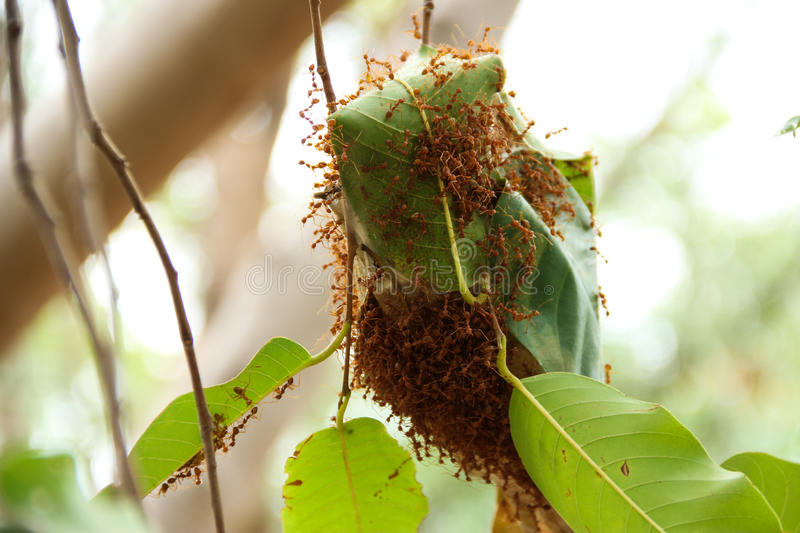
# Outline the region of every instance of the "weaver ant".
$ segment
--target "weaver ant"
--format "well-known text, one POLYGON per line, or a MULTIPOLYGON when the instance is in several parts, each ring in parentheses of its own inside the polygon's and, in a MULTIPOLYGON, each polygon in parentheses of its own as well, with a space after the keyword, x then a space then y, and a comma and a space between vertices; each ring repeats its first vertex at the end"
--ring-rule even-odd
POLYGON ((244 387, 234 386, 232 390, 232 396, 234 400, 241 399, 245 401, 247 406, 249 406, 252 404, 252 400, 247 397, 246 392, 250 384, 249 379, 247 383, 244 387))

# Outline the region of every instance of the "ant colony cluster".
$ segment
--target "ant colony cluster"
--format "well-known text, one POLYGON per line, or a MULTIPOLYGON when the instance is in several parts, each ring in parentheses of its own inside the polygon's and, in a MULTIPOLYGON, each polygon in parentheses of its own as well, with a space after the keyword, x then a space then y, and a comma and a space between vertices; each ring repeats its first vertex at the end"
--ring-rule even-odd
MULTIPOLYGON (((483 284, 467 282, 470 291, 488 293, 506 336, 512 323, 529 324, 533 329, 538 311, 518 304, 516 296, 526 282, 525 277, 503 278, 503 272, 536 271, 538 247, 543 240, 563 240, 562 222, 577 218, 593 234, 594 223, 590 211, 579 199, 581 212, 576 213, 575 193, 565 175, 544 152, 530 147, 529 130, 534 122, 523 119, 512 103, 513 92, 503 92, 505 73, 496 48, 487 41, 488 27, 480 42, 469 42, 467 49, 421 47, 419 54, 403 53, 397 60, 383 61, 364 55, 366 70, 355 93, 339 100, 339 109, 322 124, 313 122, 310 110, 319 103, 322 89, 312 77, 309 107, 299 113, 310 123, 311 133, 301 143, 318 148, 323 160, 299 163, 322 176, 305 220, 314 220, 317 226, 312 247, 322 246, 332 252, 335 273, 332 333, 341 328, 345 311, 346 240, 343 224, 347 208, 357 240, 354 344, 352 385, 381 405, 389 407, 401 430, 410 438, 418 458, 434 457, 457 464, 457 474, 533 491, 532 483, 514 448, 509 428, 508 407, 512 389, 496 371, 497 344, 489 306, 469 304, 455 281, 465 272, 478 272, 477 264, 491 265, 483 284), (535 231, 524 217, 512 214, 498 224, 500 197, 521 196, 546 226, 546 236, 535 231), (451 244, 455 238, 462 263, 454 272, 451 244)), ((519 378, 543 372, 543 367, 527 348, 509 336, 509 365, 519 378)), ((588 155, 575 162, 591 170, 595 160, 588 155)), ((591 289, 597 303, 599 290, 596 284, 591 289)))

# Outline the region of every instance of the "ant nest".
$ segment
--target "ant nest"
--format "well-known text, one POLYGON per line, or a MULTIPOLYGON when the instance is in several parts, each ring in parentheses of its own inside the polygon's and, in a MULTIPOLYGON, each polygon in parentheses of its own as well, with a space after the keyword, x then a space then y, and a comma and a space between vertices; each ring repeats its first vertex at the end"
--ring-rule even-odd
MULTIPOLYGON (((380 405, 389 407, 399 430, 407 435, 419 460, 432 457, 452 460, 459 468, 455 474, 497 483, 509 495, 526 495, 527 506, 547 506, 522 464, 511 439, 508 410, 512 389, 496 370, 497 340, 488 305, 468 305, 459 292, 441 293, 400 274, 413 260, 415 241, 400 233, 410 227, 420 236, 432 229, 424 213, 411 212, 401 198, 378 216, 359 221, 350 211, 347 220, 354 220, 358 252, 355 261, 358 318, 353 326, 353 387, 362 389, 380 405), (364 222, 382 228, 396 228, 408 251, 405 265, 381 257, 366 243, 364 222)), ((518 191, 536 210, 555 236, 561 236, 554 224, 558 215, 573 209, 565 199, 565 181, 540 154, 523 148, 522 135, 514 126, 514 120, 497 100, 462 102, 459 88, 446 106, 427 105, 417 89, 409 97, 425 114, 426 132, 408 134, 402 143, 386 141, 387 149, 413 161, 407 177, 386 180, 385 198, 398 198, 418 180, 440 180, 440 193, 433 201, 441 210, 445 193, 449 199, 457 239, 474 217, 491 218, 502 191, 518 191)), ((327 162, 301 164, 324 174, 306 218, 317 221, 315 248, 319 244, 334 253, 333 333, 342 326, 345 300, 346 250, 343 226, 344 210, 350 208, 343 194, 339 165, 348 164, 347 146, 335 158, 329 130, 309 119, 309 109, 318 103, 321 90, 314 81, 309 94, 311 105, 300 114, 311 123, 312 133, 302 141, 324 152, 327 162)), ((502 228, 476 244, 483 252, 503 264, 511 256, 529 267, 535 264, 534 234, 523 219, 511 223, 524 236, 523 245, 507 250, 502 228)), ((438 88, 453 74, 443 67, 445 57, 462 61, 463 69, 473 69, 477 55, 497 52, 485 42, 466 50, 439 49, 431 58, 422 75, 433 77, 438 88)), ((391 64, 365 57, 367 69, 357 93, 339 101, 343 106, 365 93, 382 89, 395 76, 391 64)), ((507 334, 509 367, 520 378, 544 371, 532 355, 507 334)), ((494 304, 514 320, 530 319, 532 314, 522 314, 498 301, 494 304)), ((358 166, 364 175, 385 173, 385 163, 358 166)), ((402 101, 398 100, 385 113, 389 121, 402 101)), ((505 75, 499 72, 498 93, 505 75)), ((383 238, 396 238, 387 229, 383 238)), ((501 316, 501 329, 507 329, 501 316)))

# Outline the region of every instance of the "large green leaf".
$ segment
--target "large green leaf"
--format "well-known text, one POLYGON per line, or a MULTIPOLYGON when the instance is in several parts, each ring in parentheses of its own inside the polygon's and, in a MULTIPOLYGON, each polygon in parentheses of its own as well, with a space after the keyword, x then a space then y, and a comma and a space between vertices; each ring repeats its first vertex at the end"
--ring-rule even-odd
MULTIPOLYGON (((468 104, 478 99, 488 102, 504 81, 504 71, 498 55, 485 55, 471 61, 476 67, 465 69, 463 60, 447 56, 440 59, 445 64, 436 71, 452 73, 448 81, 437 86, 435 76, 421 73, 429 64, 432 49, 424 47, 381 89, 366 93, 332 114, 331 137, 345 194, 356 218, 359 240, 371 248, 385 263, 407 278, 415 276, 436 284, 437 290, 454 290, 456 278, 442 203, 436 199, 440 194, 436 177, 411 177, 409 173, 418 143, 417 138, 425 129, 420 109, 407 88, 419 89, 419 101, 445 108, 459 89, 458 101, 468 104), (386 143, 401 147, 408 155, 401 154, 386 143)), ((475 269, 487 263, 485 250, 471 245, 460 260, 468 285, 473 285, 475 269)), ((476 216, 466 222, 463 233, 456 236, 474 243, 485 239, 486 219, 476 216)), ((453 106, 451 110, 441 112, 455 114, 459 107, 453 106)))
POLYGON ((318 431, 300 443, 286 465, 287 479, 283 491, 286 504, 282 512, 284 533, 314 533, 323 531, 327 533, 403 533, 416 531, 427 512, 427 501, 415 476, 415 467, 409 453, 388 435, 383 425, 377 420, 359 417, 344 424, 341 431, 336 427, 318 431))
MULTIPOLYGON (((566 242, 553 235, 535 211, 519 193, 505 191, 499 199, 492 222, 492 228, 502 228, 506 241, 506 248, 511 252, 518 247, 527 250, 530 244, 526 242, 524 232, 513 225, 518 221, 526 221, 535 234, 535 268, 523 283, 519 273, 524 271, 523 260, 516 258, 514 253, 509 253, 505 267, 508 278, 519 287, 514 291, 502 287, 500 297, 524 314, 538 311, 538 315, 526 320, 516 320, 506 312, 506 324, 511 334, 536 358, 546 371, 569 371, 597 377, 600 372, 600 351, 599 330, 596 312, 596 301, 587 290, 587 285, 596 282, 593 265, 583 254, 580 261, 571 260, 568 246, 582 246, 594 255, 587 242, 580 237, 577 231, 566 230, 566 242)), ((493 269, 502 266, 503 257, 497 257, 493 269)))
POLYGON ((575 531, 630 533, 638 532, 769 533, 781 531, 778 518, 762 495, 744 475, 726 470, 714 463, 694 436, 661 406, 630 398, 611 387, 584 376, 564 373, 548 373, 521 380, 532 399, 515 389, 510 406, 511 433, 516 447, 531 478, 553 506, 575 531))
POLYGON ((721 465, 727 469, 744 473, 761 492, 773 508, 780 518, 783 532, 794 533, 800 532, 800 464, 795 463, 780 459, 765 453, 747 452, 732 457, 721 465))
MULTIPOLYGON (((144 496, 153 490, 202 450, 196 406, 193 393, 187 393, 173 400, 154 420, 135 444, 129 456, 140 492, 144 496)), ((267 342, 238 376, 222 384, 204 389, 210 413, 220 424, 230 426, 244 416, 249 414, 255 405, 298 372, 312 364, 312 358, 305 348, 289 339, 278 337, 267 342)))
POLYGON ((46 455, 30 450, 7 450, 0 459, 0 530, 13 531, 38 531, 52 533, 104 533, 111 531, 122 533, 142 533, 148 531, 140 513, 126 499, 96 498, 90 501, 82 494, 76 479, 76 464, 70 455, 46 455))

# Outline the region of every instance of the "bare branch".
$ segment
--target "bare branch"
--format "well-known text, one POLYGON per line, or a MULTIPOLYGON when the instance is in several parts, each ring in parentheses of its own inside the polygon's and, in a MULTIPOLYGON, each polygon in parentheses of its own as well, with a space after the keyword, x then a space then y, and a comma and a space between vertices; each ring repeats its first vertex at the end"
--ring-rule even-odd
POLYGON ((141 505, 133 476, 127 459, 126 448, 120 422, 120 410, 116 395, 116 381, 113 355, 110 349, 101 338, 83 295, 76 284, 56 235, 54 223, 33 185, 33 177, 26 160, 23 131, 24 111, 24 96, 20 68, 20 40, 22 27, 16 0, 6 0, 6 33, 12 113, 14 168, 19 188, 35 219, 43 244, 60 281, 72 296, 78 308, 81 317, 86 326, 95 355, 102 390, 105 398, 115 451, 117 473, 124 491, 137 505, 141 505))
POLYGON ((203 389, 194 349, 193 337, 178 283, 178 274, 172 263, 162 238, 150 214, 145 205, 126 160, 119 150, 112 142, 93 115, 88 99, 78 57, 78 39, 70 11, 66 0, 53 0, 60 28, 69 78, 79 115, 92 142, 106 158, 114 170, 135 212, 139 215, 147 230, 160 258, 168 280, 181 338, 192 384, 198 416, 205 457, 207 463, 212 505, 217 533, 224 533, 221 499, 217 477, 215 450, 212 437, 213 425, 203 389))
POLYGON ((322 33, 322 29, 320 9, 321 0, 309 0, 317 65, 317 71, 321 78, 329 112, 332 113, 336 110, 336 97, 332 85, 325 55, 322 33))
POLYGON ((430 45, 430 33, 431 19, 432 13, 434 6, 433 0, 424 0, 423 7, 422 30, 422 45, 430 45))

